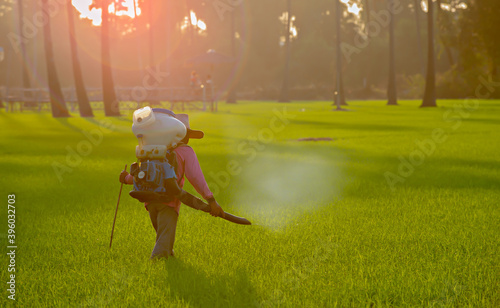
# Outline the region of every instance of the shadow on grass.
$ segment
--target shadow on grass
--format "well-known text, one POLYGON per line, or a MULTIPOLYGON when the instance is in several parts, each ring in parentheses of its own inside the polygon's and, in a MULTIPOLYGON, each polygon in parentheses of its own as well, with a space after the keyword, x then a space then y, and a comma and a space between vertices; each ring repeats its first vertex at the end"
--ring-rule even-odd
POLYGON ((160 271, 165 271, 165 280, 170 291, 170 296, 182 300, 190 306, 195 307, 258 307, 258 300, 251 284, 248 278, 248 274, 243 270, 235 272, 233 275, 209 276, 202 271, 175 258, 171 258, 162 262, 160 271))
POLYGON ((467 119, 463 119, 464 122, 474 122, 482 124, 496 125, 500 125, 500 121, 496 120, 498 119, 488 118, 469 118, 467 119))
POLYGON ((79 127, 72 124, 68 121, 68 118, 55 118, 56 121, 72 130, 79 133, 82 133, 82 129, 79 127))
POLYGON ((107 125, 106 120, 109 121, 109 118, 102 120, 97 119, 93 118, 84 118, 86 121, 94 125, 99 128, 105 128, 111 131, 116 132, 130 132, 131 135, 132 133, 132 119, 126 119, 122 117, 113 117, 112 119, 117 121, 115 122, 108 122, 113 124, 111 125, 107 125))
POLYGON ((381 124, 369 123, 365 124, 353 123, 341 123, 321 122, 317 121, 297 120, 292 120, 292 124, 297 125, 304 125, 308 127, 315 127, 326 126, 332 129, 354 130, 363 131, 396 131, 409 130, 413 130, 416 128, 409 126, 393 125, 381 124))
MULTIPOLYGON (((358 150, 350 153, 348 157, 348 162, 345 167, 346 173, 350 175, 353 179, 360 179, 365 183, 369 182, 376 186, 382 186, 388 188, 390 186, 385 177, 386 171, 402 177, 403 182, 397 182, 394 186, 397 188, 409 187, 420 188, 434 188, 455 189, 472 188, 489 189, 494 190, 500 187, 500 179, 492 174, 491 171, 500 169, 500 162, 487 159, 475 159, 426 156, 425 161, 420 165, 413 165, 413 171, 407 175, 402 175, 398 172, 401 167, 401 162, 398 156, 388 155, 381 156, 358 150)), ((354 195, 358 196, 362 193, 357 186, 349 187, 344 191, 349 195, 354 195)), ((373 193, 373 190, 367 190, 363 193, 373 193)), ((409 155, 401 155, 407 160, 409 155)))

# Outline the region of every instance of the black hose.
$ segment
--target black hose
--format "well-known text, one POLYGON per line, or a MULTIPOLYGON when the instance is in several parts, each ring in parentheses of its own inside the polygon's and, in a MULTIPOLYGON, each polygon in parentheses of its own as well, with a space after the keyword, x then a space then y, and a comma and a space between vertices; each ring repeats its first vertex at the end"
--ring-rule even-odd
MULTIPOLYGON (((174 178, 165 181, 166 187, 169 194, 162 193, 158 193, 153 191, 132 191, 128 194, 141 202, 169 202, 173 200, 173 196, 175 196, 184 204, 194 209, 203 211, 209 213, 211 209, 210 205, 206 203, 202 200, 180 188, 174 178)), ((225 212, 223 219, 238 224, 247 225, 251 225, 251 222, 245 218, 236 216, 229 213, 225 212)))
MULTIPOLYGON (((177 197, 182 203, 192 208, 203 211, 208 213, 211 209, 209 204, 206 203, 200 199, 189 193, 183 190, 177 197)), ((238 224, 247 225, 251 225, 251 222, 245 218, 236 216, 229 213, 225 212, 224 217, 220 217, 226 220, 238 224)))

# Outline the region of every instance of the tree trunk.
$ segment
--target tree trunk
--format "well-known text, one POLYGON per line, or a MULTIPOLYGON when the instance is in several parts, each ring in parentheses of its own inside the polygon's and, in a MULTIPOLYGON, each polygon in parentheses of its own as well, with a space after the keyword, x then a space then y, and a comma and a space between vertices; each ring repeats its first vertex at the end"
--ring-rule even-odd
MULTIPOLYGON (((394 33, 394 21, 395 15, 390 12, 389 31, 389 75, 387 95, 388 97, 388 101, 387 105, 398 105, 397 100, 396 78, 395 69, 395 47, 394 40, 395 42, 394 33)), ((393 0, 389 0, 388 6, 393 8, 393 0)))
POLYGON ((29 72, 27 64, 27 59, 26 46, 24 40, 24 36, 22 31, 23 27, 24 9, 22 0, 18 0, 18 19, 19 35, 21 38, 19 41, 20 48, 21 52, 22 62, 21 60, 22 66, 22 74, 23 88, 31 88, 30 83, 29 72))
POLYGON ((370 0, 365 0, 365 5, 366 21, 367 25, 370 21, 370 0))
POLYGON ((445 13, 441 7, 441 0, 437 0, 437 19, 439 27, 438 28, 439 37, 445 51, 450 67, 450 68, 454 66, 455 62, 454 61, 453 56, 450 45, 448 43, 445 36, 442 33, 442 29, 447 27, 448 25, 449 24, 444 24, 448 22, 443 18, 446 18, 444 14, 446 14, 445 13))
MULTIPOLYGON (((366 74, 365 75, 364 79, 365 83, 363 93, 364 91, 367 95, 367 96, 369 95, 371 91, 371 87, 369 79, 369 74, 364 73, 366 74)), ((368 25, 370 22, 370 0, 365 0, 365 10, 366 24, 368 25)))
POLYGON ((343 74, 341 74, 340 79, 340 92, 339 90, 340 98, 340 105, 343 106, 347 106, 346 100, 345 99, 345 95, 343 79, 343 74))
POLYGON ((81 117, 93 117, 93 114, 86 91, 82 74, 81 67, 78 56, 78 49, 76 39, 76 35, 74 21, 72 0, 67 0, 68 27, 69 29, 69 39, 71 51, 72 62, 74 79, 77 98, 80 113, 81 117))
POLYGON ((341 43, 341 9, 340 0, 335 0, 336 16, 336 85, 335 98, 336 110, 342 110, 341 105, 347 105, 345 101, 345 97, 343 85, 342 70, 342 66, 341 43))
POLYGON ((427 68, 427 72, 425 90, 423 99, 421 107, 436 107, 435 86, 435 70, 434 47, 434 36, 433 13, 433 4, 432 0, 428 0, 428 10, 427 17, 428 29, 427 33, 428 37, 428 45, 427 68))
POLYGON ((417 35, 417 51, 419 60, 420 72, 423 76, 424 74, 424 63, 422 49, 421 36, 420 15, 419 13, 421 9, 420 0, 414 0, 415 12, 416 27, 417 35))
POLYGON ((493 57, 492 59, 492 65, 491 72, 492 78, 493 80, 497 80, 498 74, 498 70, 499 66, 498 66, 496 61, 493 57))
POLYGON ((291 0, 287 0, 287 18, 286 35, 285 39, 286 53, 286 58, 284 71, 283 82, 279 100, 279 102, 290 102, 289 95, 289 75, 290 55, 291 51, 290 42, 291 17, 291 0))
POLYGON ((112 73, 109 40, 109 12, 108 10, 109 0, 101 0, 102 14, 101 36, 102 80, 103 101, 105 113, 106 116, 120 116, 119 103, 116 96, 112 73))
POLYGON ((56 69, 54 56, 53 51, 51 31, 50 17, 48 15, 48 0, 42 0, 42 14, 45 14, 46 21, 43 27, 44 33, 44 45, 47 69, 48 79, 48 83, 51 107, 53 117, 57 118, 60 117, 70 117, 69 113, 67 109, 61 88, 56 69))
POLYGON ((442 36, 440 36, 442 44, 443 44, 445 51, 445 52, 447 56, 450 67, 450 68, 454 66, 455 64, 455 62, 453 56, 452 51, 449 45, 446 41, 442 36))

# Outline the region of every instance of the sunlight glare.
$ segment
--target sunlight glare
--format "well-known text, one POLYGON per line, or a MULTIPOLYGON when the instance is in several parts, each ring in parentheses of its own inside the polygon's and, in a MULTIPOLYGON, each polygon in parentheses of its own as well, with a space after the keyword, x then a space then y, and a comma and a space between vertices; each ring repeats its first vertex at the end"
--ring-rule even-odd
MULTIPOLYGON (((97 26, 101 25, 102 21, 102 9, 100 8, 91 7, 93 3, 93 0, 72 0, 72 4, 77 10, 80 14, 80 19, 89 19, 92 21, 92 25, 97 26)), ((117 16, 128 16, 131 18, 136 18, 136 11, 138 16, 141 15, 141 10, 139 7, 139 3, 137 0, 123 0, 117 3, 112 1, 108 8, 108 12, 117 16), (134 1, 137 7, 134 9, 134 1)))
POLYGON ((358 4, 354 3, 352 6, 348 6, 348 12, 352 13, 356 15, 360 15, 359 14, 361 10, 361 8, 356 5, 358 4))
POLYGON ((202 30, 206 30, 207 28, 205 22, 201 21, 203 20, 198 20, 197 24, 198 28, 200 28, 202 30))
POLYGON ((421 7, 423 11, 427 13, 428 9, 427 11, 427 3, 424 1, 423 1, 419 4, 421 4, 421 7))
POLYGON ((195 26, 198 24, 197 19, 195 12, 194 13, 191 9, 190 14, 191 24, 195 26))
POLYGON ((184 20, 180 26, 181 31, 185 31, 188 27, 193 26, 198 29, 199 32, 201 33, 205 31, 206 31, 207 27, 206 23, 197 17, 196 13, 194 11, 190 10, 189 16, 184 16, 184 20))

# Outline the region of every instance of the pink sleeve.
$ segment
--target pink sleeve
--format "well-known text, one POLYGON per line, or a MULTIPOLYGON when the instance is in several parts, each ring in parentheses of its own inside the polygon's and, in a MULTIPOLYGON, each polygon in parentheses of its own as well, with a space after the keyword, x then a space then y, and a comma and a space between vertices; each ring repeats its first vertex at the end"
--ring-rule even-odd
POLYGON ((133 184, 133 176, 129 174, 125 177, 125 183, 128 184, 133 184))
POLYGON ((185 175, 188 180, 193 186, 196 190, 204 199, 208 199, 214 196, 213 195, 208 186, 205 179, 198 160, 196 155, 194 151, 191 147, 182 147, 184 161, 185 171, 185 175))

